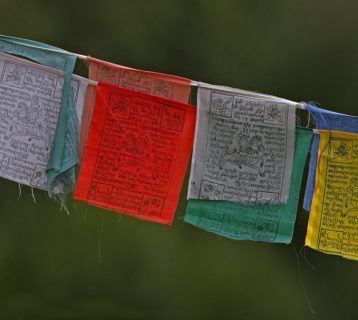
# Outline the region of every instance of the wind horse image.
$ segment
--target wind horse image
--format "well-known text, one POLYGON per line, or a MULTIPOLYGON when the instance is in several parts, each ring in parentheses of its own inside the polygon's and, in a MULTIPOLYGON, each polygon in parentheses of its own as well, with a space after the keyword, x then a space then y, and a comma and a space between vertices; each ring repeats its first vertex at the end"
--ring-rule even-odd
POLYGON ((255 135, 251 136, 245 133, 238 133, 234 140, 232 144, 228 146, 226 152, 221 155, 219 162, 219 167, 221 171, 224 168, 226 163, 230 163, 236 165, 241 169, 243 165, 244 166, 257 170, 260 176, 263 177, 265 176, 264 163, 264 152, 265 150, 261 135, 255 135))
POLYGON ((30 105, 24 102, 20 101, 17 105, 12 114, 12 119, 13 123, 10 127, 10 134, 8 138, 10 138, 13 136, 27 136, 29 141, 31 141, 34 139, 43 140, 48 148, 49 146, 49 139, 48 134, 42 123, 42 110, 39 104, 39 97, 35 95, 32 98, 30 105))

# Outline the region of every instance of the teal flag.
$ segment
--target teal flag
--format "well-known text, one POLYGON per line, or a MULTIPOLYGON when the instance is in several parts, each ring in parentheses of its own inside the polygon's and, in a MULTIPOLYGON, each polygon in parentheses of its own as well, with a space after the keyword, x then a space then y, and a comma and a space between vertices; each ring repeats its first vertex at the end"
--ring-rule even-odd
POLYGON ((59 195, 64 195, 67 191, 72 190, 75 183, 75 169, 78 159, 77 150, 79 127, 79 122, 73 101, 73 94, 71 84, 71 79, 77 57, 59 48, 35 41, 24 39, 0 35, 0 50, 12 54, 22 56, 47 66, 60 70, 64 72, 64 81, 62 93, 62 98, 60 110, 47 168, 48 180, 48 191, 50 195, 56 194, 59 195))
POLYGON ((263 205, 244 205, 234 202, 218 201, 198 200, 190 199, 185 217, 186 222, 210 232, 236 240, 255 240, 287 244, 291 242, 296 215, 302 177, 306 159, 310 146, 313 133, 310 129, 297 128, 296 133, 294 157, 288 202, 283 205, 261 204, 263 205))

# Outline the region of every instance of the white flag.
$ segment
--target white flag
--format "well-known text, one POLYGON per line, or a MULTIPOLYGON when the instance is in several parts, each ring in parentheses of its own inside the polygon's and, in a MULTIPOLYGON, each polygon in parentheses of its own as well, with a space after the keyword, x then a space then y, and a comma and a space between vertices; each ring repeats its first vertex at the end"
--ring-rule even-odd
POLYGON ((294 149, 296 103, 280 98, 231 88, 207 85, 199 85, 198 92, 198 104, 195 136, 188 197, 195 199, 224 200, 245 203, 286 203, 288 198, 294 149))
MULTIPOLYGON (((19 183, 41 189, 47 189, 47 178, 46 169, 52 142, 56 127, 61 102, 64 77, 63 72, 0 52, 0 176, 19 183)), ((74 103, 79 121, 81 121, 85 92, 88 84, 88 80, 78 76, 73 76, 72 83, 74 103)))

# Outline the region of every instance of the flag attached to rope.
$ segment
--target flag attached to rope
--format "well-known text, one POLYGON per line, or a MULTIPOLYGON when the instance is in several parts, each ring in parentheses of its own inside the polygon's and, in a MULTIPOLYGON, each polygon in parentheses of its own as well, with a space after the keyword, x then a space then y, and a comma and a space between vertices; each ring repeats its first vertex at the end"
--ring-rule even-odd
POLYGON ((165 224, 171 224, 177 204, 180 191, 186 170, 193 141, 195 121, 195 107, 190 105, 100 83, 97 86, 97 91, 91 124, 74 196, 76 200, 84 201, 99 207, 131 215, 142 219, 165 224))
POLYGON ((287 203, 292 167, 292 162, 294 149, 295 115, 296 104, 283 99, 233 89, 214 86, 198 88, 198 109, 188 197, 193 199, 224 200, 245 203, 287 203))
POLYGON ((233 202, 223 201, 196 200, 190 199, 185 217, 185 221, 197 227, 216 234, 237 240, 253 240, 280 243, 290 243, 292 238, 303 171, 310 144, 312 137, 312 131, 307 129, 301 129, 297 128, 296 131, 293 167, 289 196, 287 204, 276 205, 272 204, 254 205, 246 205, 233 202))
MULTIPOLYGON (((184 103, 188 103, 190 91, 190 86, 191 80, 177 76, 147 71, 134 69, 111 63, 90 57, 86 57, 89 63, 89 79, 128 89, 153 95, 165 98, 184 103)), ((95 85, 90 85, 86 97, 85 109, 84 116, 82 120, 80 136, 80 157, 82 156, 84 147, 87 137, 93 110, 93 107, 96 91, 95 85)))
MULTIPOLYGON (((46 170, 52 143, 56 128, 61 103, 64 74, 60 71, 0 52, 0 146, 0 176, 28 186, 47 190, 47 175, 46 170)), ((77 118, 81 118, 87 81, 88 80, 77 76, 72 77, 73 102, 76 108, 77 118)))
POLYGON ((320 130, 320 136, 318 153, 315 186, 309 219, 305 245, 317 250, 330 254, 339 255, 351 259, 358 260, 358 222, 357 218, 358 214, 358 135, 356 134, 333 131, 320 130))
POLYGON ((73 100, 71 85, 71 78, 76 61, 76 56, 69 53, 65 50, 35 41, 24 39, 0 35, 0 50, 12 54, 23 56, 44 65, 63 71, 64 75, 63 86, 61 91, 62 97, 55 133, 51 147, 50 157, 47 166, 48 181, 47 182, 49 195, 57 194, 63 199, 66 193, 73 188, 75 181, 75 167, 78 161, 78 146, 79 124, 73 100))
MULTIPOLYGON (((305 108, 312 116, 314 120, 315 124, 315 128, 320 129, 341 131, 353 133, 358 133, 358 117, 342 114, 319 108, 312 103, 306 103, 305 108)), ((315 177, 317 162, 317 155, 319 143, 319 135, 315 135, 312 143, 311 150, 311 154, 304 198, 303 207, 306 211, 310 210, 314 189, 315 181, 315 177)))

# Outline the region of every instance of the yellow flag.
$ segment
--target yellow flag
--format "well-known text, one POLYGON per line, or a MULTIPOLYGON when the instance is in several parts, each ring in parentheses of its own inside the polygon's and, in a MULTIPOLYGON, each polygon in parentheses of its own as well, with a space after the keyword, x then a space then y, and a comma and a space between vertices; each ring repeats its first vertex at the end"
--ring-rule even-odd
POLYGON ((317 162, 315 188, 311 208, 305 244, 314 249, 330 254, 339 255, 351 259, 358 260, 358 134, 354 134, 336 131, 330 131, 320 130, 320 141, 317 162))

